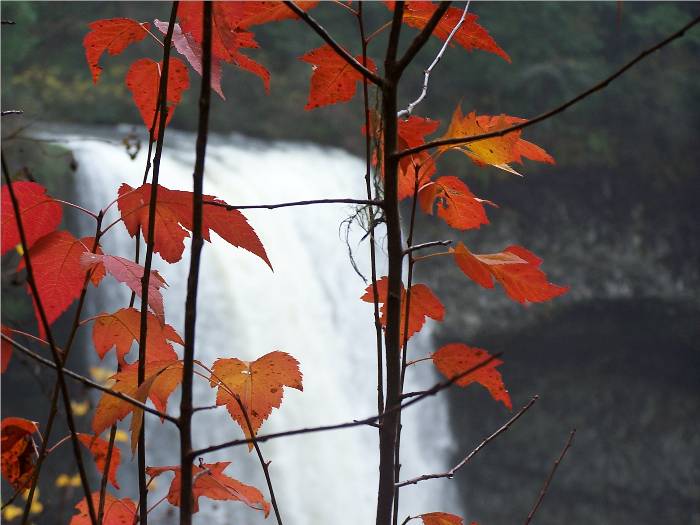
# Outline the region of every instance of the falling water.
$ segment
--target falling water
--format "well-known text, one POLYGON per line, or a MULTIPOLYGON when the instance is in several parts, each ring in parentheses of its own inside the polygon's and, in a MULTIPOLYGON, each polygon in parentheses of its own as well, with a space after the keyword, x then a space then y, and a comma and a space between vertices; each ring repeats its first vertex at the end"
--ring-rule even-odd
MULTIPOLYGON (((376 351, 371 305, 358 300, 366 285, 351 268, 341 223, 355 211, 346 205, 329 204, 272 210, 252 210, 244 212, 264 244, 274 269, 274 273, 258 258, 241 249, 233 248, 215 235, 203 251, 198 307, 196 358, 208 365, 221 356, 253 360, 273 350, 283 350, 299 360, 303 374, 304 393, 286 388, 281 409, 275 409, 260 433, 353 420, 376 414, 376 351)), ((374 522, 378 469, 377 430, 369 425, 345 430, 310 434, 262 443, 263 456, 270 461, 273 485, 285 523, 297 525, 362 524, 374 522)), ((212 137, 206 161, 205 192, 237 205, 339 197, 364 198, 364 166, 361 160, 342 151, 301 144, 269 144, 228 137, 212 137)), ((146 154, 142 153, 132 161, 117 140, 97 140, 82 136, 63 137, 78 162, 79 204, 97 210, 115 198, 121 182, 140 186, 146 154)), ((401 475, 410 476, 443 469, 451 442, 444 404, 432 398, 405 413, 401 475)), ((170 189, 191 189, 195 139, 191 134, 171 133, 165 148, 159 182, 170 189)), ((459 512, 448 481, 431 481, 401 490, 401 516, 441 510, 459 512)), ((182 333, 186 277, 189 258, 187 250, 181 263, 169 265, 156 256, 153 265, 171 285, 164 291, 167 321, 182 333)), ((223 408, 195 413, 193 442, 197 448, 242 437, 242 433, 223 408)), ((173 466, 180 461, 176 428, 147 417, 148 464, 173 466)), ((204 461, 232 461, 226 473, 269 494, 256 456, 243 446, 206 455, 204 461)), ((196 523, 264 523, 261 514, 235 502, 214 502, 202 497, 196 523)), ((133 256, 133 241, 119 223, 104 240, 104 251, 127 257, 133 256)), ((101 288, 101 308, 112 311, 127 305, 127 291, 113 282, 101 288)), ((355 226, 347 239, 362 271, 368 276, 368 245, 359 241, 363 232, 355 226)), ((407 390, 422 388, 436 381, 428 366, 407 375, 407 390)), ((195 390, 197 406, 213 404, 212 391, 203 380, 195 390)), ((430 334, 421 334, 413 346, 411 357, 424 356, 429 350, 430 334)), ((170 523, 173 519, 165 502, 152 515, 153 523, 170 523)), ((135 498, 133 472, 123 470, 123 494, 135 498)), ((162 477, 152 492, 151 503, 166 493, 169 481, 162 477)), ((178 413, 176 394, 169 403, 169 412, 178 413)), ((381 276, 387 270, 382 252, 378 270, 381 276)), ((105 225, 117 216, 113 208, 105 225)))

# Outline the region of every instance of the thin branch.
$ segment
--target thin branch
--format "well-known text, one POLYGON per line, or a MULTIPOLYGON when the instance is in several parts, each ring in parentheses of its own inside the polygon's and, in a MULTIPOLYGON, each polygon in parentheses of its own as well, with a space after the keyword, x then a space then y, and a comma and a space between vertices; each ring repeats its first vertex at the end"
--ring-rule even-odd
POLYGON ((416 245, 410 246, 404 250, 404 255, 411 253, 415 251, 435 246, 448 246, 454 241, 450 240, 442 240, 438 241, 432 241, 416 245))
POLYGON ((18 115, 19 115, 23 114, 23 110, 2 110, 1 112, 1 116, 18 115))
MULTIPOLYGON (((358 11, 356 11, 349 5, 342 1, 338 0, 333 0, 332 3, 348 11, 353 14, 353 15, 358 16, 358 11)), ((361 3, 357 5, 359 9, 359 6, 361 3)))
POLYGON ((452 479, 455 473, 465 465, 492 440, 501 434, 507 431, 511 426, 516 421, 538 400, 537 394, 511 418, 497 430, 485 439, 462 460, 449 470, 441 473, 426 474, 407 480, 397 483, 396 487, 402 487, 407 485, 416 484, 422 481, 433 479, 445 478, 452 479))
MULTIPOLYGON (((76 462, 85 496, 88 500, 88 514, 93 525, 97 525, 95 509, 91 499, 91 491, 82 457, 82 453, 77 435, 73 412, 63 370, 63 361, 55 343, 51 329, 35 279, 18 199, 13 187, 4 153, 1 157, 2 172, 10 198, 13 212, 22 247, 28 283, 34 299, 34 303, 39 315, 40 324, 46 334, 57 373, 57 382, 66 412, 66 421, 69 428, 76 462)), ((28 498, 23 517, 23 523, 27 521, 31 505, 28 498)), ((45 450, 47 440, 45 440, 42 449, 45 450)))
POLYGON ((548 476, 532 509, 525 520, 525 525, 529 525, 529 524, 537 511, 543 500, 550 484, 559 465, 564 458, 568 450, 572 446, 574 436, 576 432, 576 429, 572 429, 565 445, 559 456, 555 462, 548 476))
POLYGON ((115 443, 117 428, 117 424, 111 426, 106 457, 101 480, 98 504, 98 524, 103 525, 104 510, 106 499, 106 492, 110 469, 115 443))
POLYGON ((468 0, 463 11, 461 18, 452 30, 435 58, 428 68, 424 71, 424 80, 422 90, 418 98, 409 104, 406 109, 399 111, 397 115, 398 118, 407 117, 411 115, 414 108, 426 97, 428 88, 429 79, 432 71, 441 60, 450 42, 465 20, 470 4, 470 0, 468 0))
POLYGON ((353 68, 373 83, 380 86, 384 84, 384 79, 374 73, 361 64, 336 42, 322 26, 312 17, 306 12, 297 6, 294 2, 288 1, 284 1, 285 5, 303 20, 325 41, 329 44, 331 48, 353 68))
POLYGON ((471 143, 501 136, 516 131, 521 130, 550 118, 562 112, 593 94, 605 88, 631 68, 651 54, 659 50, 673 41, 683 36, 687 31, 700 22, 700 15, 665 39, 640 53, 637 57, 627 63, 615 72, 600 82, 561 105, 534 118, 513 126, 496 131, 482 134, 464 137, 457 137, 432 141, 419 146, 401 151, 396 154, 400 157, 411 155, 434 147, 471 143))
POLYGON ((90 216, 97 221, 99 215, 78 205, 64 200, 53 198, 54 201, 67 206, 72 207, 90 216))
POLYGON ((431 17, 421 31, 415 38, 400 60, 396 64, 397 69, 400 75, 406 67, 410 64, 417 54, 427 42, 450 5, 451 1, 445 1, 440 3, 431 17))
MULTIPOLYGON (((404 409, 429 397, 437 394, 462 378, 486 366, 494 360, 501 357, 503 353, 497 353, 467 370, 447 380, 437 383, 431 388, 423 392, 415 398, 405 403, 388 408, 381 414, 374 415, 363 419, 353 419, 352 421, 336 424, 302 428, 256 436, 257 442, 261 442, 291 436, 363 426, 382 421, 387 415, 404 409)), ((234 440, 192 451, 190 455, 190 459, 200 455, 253 442, 251 438, 234 440)))
MULTIPOLYGON (((169 421, 177 425, 178 419, 165 413, 159 411, 127 395, 104 386, 97 383, 84 376, 64 367, 63 371, 65 375, 83 384, 88 387, 93 388, 113 397, 115 397, 156 416, 169 421)), ((34 352, 20 343, 10 338, 4 334, 0 334, 0 338, 10 344, 16 349, 36 361, 46 366, 55 370, 57 366, 53 362, 45 358, 34 352)))
POLYGON ((272 204, 248 205, 230 205, 223 203, 211 201, 206 201, 202 204, 222 207, 228 210, 255 209, 274 209, 287 207, 302 206, 320 204, 346 204, 369 205, 383 207, 385 201, 381 200, 363 199, 340 198, 332 199, 318 199, 295 201, 272 204))

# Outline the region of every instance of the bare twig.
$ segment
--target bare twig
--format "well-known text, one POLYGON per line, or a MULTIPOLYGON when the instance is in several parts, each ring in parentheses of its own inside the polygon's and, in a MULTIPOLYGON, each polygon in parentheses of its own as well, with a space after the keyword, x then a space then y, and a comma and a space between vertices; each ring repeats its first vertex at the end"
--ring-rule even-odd
POLYGON ((440 3, 431 17, 421 31, 415 38, 406 51, 401 59, 397 61, 396 65, 399 76, 411 62, 427 42, 450 5, 451 1, 445 1, 440 3))
POLYGON ((419 146, 398 152, 396 156, 403 157, 436 147, 470 143, 497 137, 523 129, 548 119, 562 112, 593 94, 605 88, 631 68, 651 54, 659 50, 673 41, 683 36, 687 31, 700 22, 699 16, 660 42, 642 52, 611 75, 590 88, 557 107, 527 121, 497 131, 465 137, 457 137, 432 141, 419 146))
MULTIPOLYGON (((1 112, 1 116, 18 115, 19 115, 23 114, 23 110, 2 110, 1 112)), ((5 23, 4 20, 3 23, 5 23)))
POLYGON ((223 203, 211 201, 204 202, 205 205, 222 207, 228 210, 255 209, 274 209, 287 207, 302 206, 320 204, 346 204, 369 205, 381 207, 384 205, 384 201, 380 200, 364 199, 338 198, 332 199, 315 199, 271 204, 249 205, 230 205, 223 203))
MULTIPOLYGON (((99 384, 82 375, 67 368, 63 367, 63 371, 66 376, 78 381, 88 387, 93 388, 113 397, 120 399, 147 412, 176 424, 178 423, 178 419, 165 413, 159 411, 127 395, 99 384)), ((10 344, 15 348, 32 359, 46 366, 55 370, 57 366, 53 362, 39 355, 20 343, 10 338, 4 334, 0 334, 0 338, 10 344)))
POLYGON ((407 117, 411 115, 414 108, 424 99, 427 94, 429 79, 432 71, 441 60, 450 42, 465 20, 470 4, 470 0, 468 0, 463 11, 461 18, 452 30, 435 58, 430 65, 424 72, 424 80, 422 90, 418 98, 409 104, 406 109, 399 111, 397 115, 398 118, 407 117))
POLYGON ((525 525, 529 525, 529 524, 537 511, 543 500, 550 484, 557 469, 573 442, 573 440, 577 429, 572 429, 566 443, 559 456, 554 463, 550 472, 546 479, 537 499, 525 522, 525 525))
POLYGON ((397 483, 397 487, 402 487, 407 485, 416 484, 422 481, 432 479, 445 478, 452 479, 455 473, 465 465, 492 440, 509 429, 512 424, 516 422, 538 399, 537 394, 511 418, 497 430, 485 439, 462 460, 448 471, 440 473, 426 474, 397 483))
POLYGON ((419 250, 435 246, 447 246, 451 244, 453 240, 441 240, 439 241, 432 241, 416 245, 410 246, 404 250, 404 254, 408 254, 413 252, 419 250))
POLYGON ((353 68, 373 83, 380 86, 384 84, 384 79, 374 73, 361 64, 336 42, 322 26, 312 17, 306 12, 297 6, 294 2, 288 1, 284 1, 285 5, 309 25, 324 41, 329 44, 331 48, 353 68))

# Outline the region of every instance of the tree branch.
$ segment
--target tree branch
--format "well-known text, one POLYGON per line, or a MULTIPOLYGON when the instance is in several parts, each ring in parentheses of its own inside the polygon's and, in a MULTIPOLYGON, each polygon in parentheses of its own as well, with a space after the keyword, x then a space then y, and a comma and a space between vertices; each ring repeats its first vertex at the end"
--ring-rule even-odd
POLYGON ((443 16, 449 7, 451 3, 450 1, 443 1, 439 5, 427 23, 421 31, 415 38, 400 60, 395 64, 400 75, 411 62, 427 42, 430 37, 443 16))
POLYGON ((306 12, 300 8, 292 1, 284 1, 285 5, 303 20, 342 58, 353 68, 373 83, 379 86, 383 85, 384 79, 374 73, 361 64, 336 42, 322 26, 312 17, 306 12))
POLYGON ((255 209, 274 209, 287 207, 302 206, 320 204, 346 204, 369 205, 383 207, 385 202, 382 200, 362 199, 339 198, 335 199, 317 199, 287 202, 272 204, 248 205, 229 205, 224 203, 209 201, 204 202, 204 205, 208 205, 222 207, 228 210, 255 209))
POLYGON ((442 473, 426 474, 397 483, 396 487, 402 487, 407 485, 416 484, 422 481, 431 479, 446 478, 452 479, 455 473, 465 465, 492 440, 509 429, 512 424, 516 421, 538 400, 538 396, 536 395, 510 419, 506 423, 485 439, 462 460, 448 471, 442 473))
POLYGON ((496 131, 467 137, 457 137, 432 141, 416 147, 400 151, 396 156, 403 157, 436 147, 471 143, 501 136, 516 131, 521 130, 550 118, 562 112, 593 94, 603 89, 649 55, 659 50, 673 41, 683 36, 687 31, 700 22, 699 16, 657 44, 643 51, 639 55, 612 74, 592 87, 559 106, 525 122, 496 131))
POLYGON ((453 240, 440 240, 438 241, 432 241, 423 243, 416 245, 410 246, 403 251, 405 255, 413 252, 419 250, 435 246, 447 246, 451 244, 453 240))
POLYGON ((559 456, 555 462, 547 478, 533 507, 525 521, 525 525, 529 525, 529 524, 540 506, 545 496, 549 486, 558 467, 572 444, 576 429, 572 429, 565 445, 559 456))

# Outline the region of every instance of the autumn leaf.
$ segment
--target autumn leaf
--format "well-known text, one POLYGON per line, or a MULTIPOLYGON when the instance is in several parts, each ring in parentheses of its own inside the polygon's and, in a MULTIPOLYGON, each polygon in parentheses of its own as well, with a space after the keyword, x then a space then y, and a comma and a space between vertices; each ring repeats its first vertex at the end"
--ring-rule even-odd
MULTIPOLYGON (((436 171, 434 160, 427 151, 423 151, 403 158, 399 161, 398 180, 398 199, 402 200, 409 197, 413 197, 416 186, 416 177, 418 177, 418 188, 427 183, 436 171)), ((425 137, 435 132, 441 121, 411 115, 406 119, 399 119, 397 130, 397 145, 399 150, 409 149, 426 143, 425 137)))
MULTIPOLYGON (((172 263, 179 261, 184 250, 184 240, 192 230, 192 217, 193 193, 188 191, 171 190, 159 185, 157 195, 156 216, 154 236, 154 251, 160 254, 165 261, 172 263)), ((261 258, 272 269, 263 245, 254 230, 240 211, 227 209, 221 206, 205 205, 203 209, 202 235, 205 240, 210 241, 210 229, 232 245, 246 250, 261 258)), ((151 188, 151 184, 145 184, 136 189, 126 184, 122 184, 118 191, 119 196, 118 205, 124 223, 130 235, 134 237, 140 229, 145 239, 148 231, 149 223, 148 217, 151 188)), ((204 202, 215 202, 225 205, 225 202, 212 196, 203 195, 204 202)))
MULTIPOLYGON (((468 13, 462 24, 451 40, 450 45, 456 44, 468 51, 476 49, 496 54, 508 62, 512 62, 507 53, 502 49, 498 45, 489 34, 487 30, 477 23, 478 16, 468 13)), ((423 29, 437 8, 437 5, 431 2, 419 1, 412 1, 404 3, 403 23, 418 29, 423 29)), ((444 42, 462 17, 463 9, 459 8, 449 8, 440 20, 432 34, 444 42)), ((392 11, 394 2, 384 2, 392 11)))
MULTIPOLYGON (((239 13, 239 19, 238 26, 245 29, 262 24, 290 19, 297 19, 299 16, 282 3, 277 1, 244 1, 246 2, 236 2, 239 13)), ((296 6, 305 11, 312 9, 318 5, 319 1, 296 1, 296 6)))
POLYGON ((509 297, 513 300, 521 303, 532 302, 544 302, 568 292, 568 287, 559 286, 548 282, 546 274, 539 268, 542 260, 526 249, 517 245, 507 247, 503 252, 479 255, 471 253, 463 243, 459 243, 452 251, 457 264, 464 274, 484 288, 494 288, 494 279, 500 282, 509 297))
MULTIPOLYGON (((235 66, 250 72, 262 79, 266 90, 269 94, 270 74, 263 66, 240 52, 240 49, 250 49, 259 47, 252 33, 243 29, 240 25, 243 16, 241 2, 213 2, 212 7, 212 58, 216 60, 222 60, 235 66)), ((202 35, 203 2, 183 2, 178 9, 178 14, 182 31, 201 46, 203 40, 202 35)))
POLYGON ((255 434, 270 414, 273 408, 279 408, 282 402, 284 386, 303 391, 302 378, 298 361, 288 354, 280 351, 273 351, 252 362, 244 361, 234 358, 225 358, 216 360, 212 368, 211 385, 218 387, 216 401, 216 405, 226 405, 230 415, 241 427, 248 439, 251 435, 245 417, 234 395, 238 396, 245 409, 251 424, 253 434, 255 434))
MULTIPOLYGON (((165 413, 167 409, 167 401, 169 397, 182 380, 182 361, 167 361, 163 362, 151 362, 146 364, 145 377, 144 381, 139 387, 138 382, 138 363, 126 366, 123 370, 113 376, 115 382, 112 389, 142 402, 150 399, 158 411, 165 413)), ((142 410, 129 403, 111 395, 104 393, 100 399, 94 413, 92 427, 94 434, 98 435, 111 426, 133 412, 131 424, 132 438, 132 450, 134 450, 143 415, 142 410)))
POLYGON ((463 525, 463 519, 456 515, 447 513, 439 512, 434 512, 430 513, 423 514, 419 516, 422 520, 424 525, 463 525))
MULTIPOLYGON (((411 298, 408 325, 408 339, 421 330, 428 316, 437 321, 442 321, 444 317, 444 307, 428 286, 424 284, 417 284, 410 287, 411 298)), ((377 282, 378 302, 383 305, 380 308, 380 323, 386 329, 386 301, 388 294, 388 277, 383 277, 377 282)), ((401 288, 401 305, 400 340, 404 341, 405 314, 407 293, 402 283, 401 288)), ((374 303, 373 285, 369 285, 361 299, 366 302, 374 303)))
POLYGON ((80 474, 76 474, 72 476, 65 474, 59 474, 55 480, 54 485, 59 488, 72 487, 80 487, 82 484, 80 474))
POLYGON ((112 56, 120 54, 131 44, 142 40, 148 34, 149 24, 125 18, 114 18, 95 21, 89 24, 90 31, 84 38, 83 43, 87 61, 91 71, 94 84, 98 82, 102 69, 99 65, 100 56, 106 51, 112 56))
MULTIPOLYGON (((80 258, 80 263, 85 268, 98 268, 102 267, 118 281, 127 285, 137 296, 141 297, 142 288, 142 284, 141 280, 144 273, 144 267, 128 259, 116 256, 98 254, 94 254, 89 252, 84 252, 80 258)), ((159 289, 168 285, 156 270, 151 270, 151 276, 149 280, 148 295, 148 307, 162 320, 164 320, 164 308, 162 296, 159 289)))
MULTIPOLYGON (((184 56, 193 69, 201 76, 202 74, 202 50, 200 44, 189 34, 185 34, 178 23, 175 23, 172 39, 176 49, 180 54, 184 56)), ((225 100, 221 85, 221 60, 213 58, 211 62, 211 72, 210 83, 211 87, 221 98, 225 100)), ((154 24, 162 34, 167 34, 168 23, 155 19, 154 24)))
MULTIPOLYGON (((252 509, 263 511, 266 518, 269 514, 270 506, 259 490, 254 487, 244 484, 222 473, 231 462, 218 462, 209 464, 203 463, 198 466, 192 465, 193 485, 192 489, 193 505, 193 513, 199 510, 198 501, 199 497, 205 497, 215 500, 241 501, 252 509)), ((152 479, 165 472, 172 471, 175 475, 167 495, 168 502, 175 506, 180 506, 181 466, 166 466, 164 467, 147 467, 146 472, 152 479)))
MULTIPOLYGON (((517 162, 522 164, 523 157, 533 161, 541 162, 551 164, 555 164, 555 159, 542 148, 528 141, 518 138, 513 151, 513 157, 512 162, 517 162)), ((496 116, 482 115, 477 117, 477 122, 481 128, 488 132, 496 131, 503 128, 504 124, 507 126, 511 126, 522 123, 527 121, 527 119, 505 115, 496 116)), ((519 137, 522 132, 517 131, 519 137)))
MULTIPOLYGON (((163 62, 156 62, 147 58, 143 58, 134 62, 129 69, 126 76, 126 83, 146 127, 149 131, 153 125, 158 98, 159 87, 163 62)), ((180 102, 182 94, 189 86, 189 75, 186 65, 176 57, 172 57, 169 62, 168 81, 167 85, 166 106, 167 112, 166 125, 171 121, 175 108, 180 102)), ((154 129, 154 137, 158 136, 159 116, 154 129)))
MULTIPOLYGON (((432 355, 433 362, 440 372, 448 379, 454 378, 489 359, 490 355, 487 351, 460 343, 452 343, 442 347, 432 355)), ((503 382, 502 376, 496 367, 504 363, 498 359, 493 359, 489 363, 457 380, 456 384, 464 388, 473 383, 478 383, 487 389, 494 400, 502 402, 508 409, 512 411, 512 402, 503 382)))
MULTIPOLYGON (((129 498, 119 499, 107 492, 105 494, 104 511, 102 525, 132 525, 138 520, 136 504, 129 498)), ((74 508, 79 512, 71 518, 70 525, 92 525, 86 500, 83 498, 74 508)), ((97 509, 99 505, 100 495, 99 491, 91 493, 94 508, 97 509)))
MULTIPOLYGON (((324 45, 305 54, 299 59, 312 65, 311 87, 308 100, 304 109, 309 110, 323 106, 351 100, 355 95, 357 83, 362 81, 363 76, 349 64, 328 45, 324 45)), ((376 66, 372 60, 368 58, 366 63, 363 63, 363 57, 358 55, 355 59, 372 72, 376 72, 376 66)))
MULTIPOLYGON (((123 366, 127 364, 125 358, 131 349, 132 342, 139 342, 140 336, 140 311, 133 308, 124 308, 110 314, 104 313, 96 316, 92 334, 93 342, 98 355, 102 360, 108 351, 115 347, 119 364, 123 366)), ((158 318, 149 312, 147 316, 146 357, 147 361, 158 361, 177 360, 177 355, 170 342, 184 345, 183 341, 172 326, 166 324, 162 324, 158 318)))
MULTIPOLYGON (((38 183, 25 181, 12 182, 12 187, 19 206, 21 219, 28 247, 30 248, 42 237, 56 230, 62 219, 62 209, 60 205, 46 194, 46 189, 38 183)), ((1 236, 2 256, 14 248, 21 242, 15 218, 15 213, 7 185, 3 185, 1 195, 1 236)))
MULTIPOLYGON (((0 373, 4 373, 7 369, 13 353, 13 348, 11 344, 3 339, 0 342, 0 373)), ((12 331, 9 327, 1 326, 0 331, 4 336, 11 337, 12 335, 12 331)))
MULTIPOLYGON (((29 252, 35 282, 48 323, 52 324, 80 295, 84 284, 88 269, 81 264, 81 256, 89 254, 94 242, 94 238, 75 239, 68 231, 55 231, 43 237, 33 245, 29 252)), ((104 268, 100 265, 95 265, 91 277, 92 284, 97 286, 104 276, 104 268)), ((38 311, 36 300, 32 295, 31 288, 27 285, 28 292, 32 298, 41 336, 45 335, 38 311)), ((18 269, 24 269, 24 258, 19 264, 18 269)))
MULTIPOLYGON (((77 436, 80 443, 88 449, 93 457, 98 471, 103 474, 105 469, 109 443, 100 437, 82 433, 78 433, 77 436)), ((121 488, 117 482, 117 471, 119 467, 121 459, 121 451, 117 446, 113 446, 108 475, 108 481, 117 489, 121 488)))
POLYGON ((36 455, 35 445, 31 435, 39 431, 35 422, 23 418, 9 417, 3 419, 0 425, 0 435, 1 465, 2 474, 8 482, 15 490, 19 490, 28 484, 33 474, 36 455))
POLYGON ((425 213, 433 215, 433 207, 437 207, 437 215, 452 227, 461 230, 476 228, 489 223, 483 204, 484 200, 476 198, 465 184, 456 176, 444 176, 421 187, 418 196, 421 207, 425 213))

